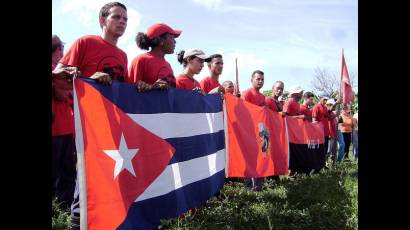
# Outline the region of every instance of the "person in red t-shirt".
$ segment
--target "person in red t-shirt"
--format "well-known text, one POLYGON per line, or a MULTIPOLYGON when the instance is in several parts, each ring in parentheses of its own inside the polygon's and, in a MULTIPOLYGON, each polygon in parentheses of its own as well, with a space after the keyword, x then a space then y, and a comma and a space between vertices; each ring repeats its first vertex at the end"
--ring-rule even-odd
POLYGON ((326 149, 327 153, 331 158, 334 163, 335 159, 337 150, 337 114, 333 111, 335 103, 334 99, 330 99, 326 101, 326 106, 330 114, 328 121, 329 129, 329 146, 327 150, 326 149))
POLYGON ((224 81, 222 84, 223 88, 224 86, 225 93, 228 93, 233 95, 234 93, 234 85, 232 81, 226 80, 228 81, 224 81))
POLYGON ((272 110, 272 111, 281 113, 283 117, 285 114, 286 113, 282 113, 283 109, 283 105, 279 99, 282 96, 284 88, 284 83, 281 81, 277 81, 273 84, 272 89, 272 96, 268 97, 266 97, 265 102, 267 107, 272 110))
POLYGON ((199 74, 204 66, 204 61, 209 58, 202 50, 196 49, 191 49, 186 51, 183 50, 178 53, 178 61, 182 64, 184 68, 183 72, 176 79, 176 88, 179 89, 192 90, 197 91, 204 95, 206 93, 201 89, 200 84, 197 80, 194 79, 194 75, 199 74))
POLYGON ((175 30, 163 23, 158 23, 149 27, 146 33, 139 32, 136 38, 137 46, 141 49, 147 50, 151 47, 151 50, 134 58, 130 66, 128 83, 137 84, 137 89, 141 92, 154 89, 165 89, 169 87, 175 87, 176 84, 174 74, 170 64, 164 58, 165 55, 174 53, 176 43, 175 38, 179 37, 182 32, 181 30, 175 30))
POLYGON ((70 93, 72 89, 69 78, 70 74, 73 74, 73 70, 68 68, 56 70, 55 72, 54 69, 64 54, 64 44, 57 35, 52 35, 52 113, 53 117, 52 126, 52 195, 57 197, 57 199, 63 209, 68 209, 72 202, 74 193, 76 172, 76 162, 74 146, 74 129, 72 103, 72 99, 70 93))
MULTIPOLYGON (((329 111, 326 106, 325 107, 327 101, 330 97, 325 94, 320 94, 322 95, 319 95, 320 100, 319 103, 314 106, 312 112, 312 121, 315 122, 321 122, 323 125, 324 129, 324 133, 325 139, 323 155, 322 160, 322 165, 325 166, 329 140, 330 132, 329 128, 328 121, 333 118, 333 116, 329 111)), ((339 99, 332 107, 332 108, 337 105, 340 101, 339 99)), ((317 169, 318 172, 321 169, 317 169)))
MULTIPOLYGON (((56 70, 62 68, 69 66, 75 67, 78 71, 75 75, 80 75, 94 79, 99 83, 106 85, 111 85, 112 80, 124 81, 128 74, 127 66, 128 62, 126 53, 117 47, 118 40, 124 33, 127 26, 127 9, 122 3, 116 2, 111 2, 104 5, 99 12, 99 21, 102 31, 101 35, 89 35, 78 38, 57 65, 56 70)), ((79 222, 79 193, 75 191, 73 204, 71 207, 71 223, 73 227, 77 227, 79 222)), ((75 187, 78 188, 78 182, 75 187)))
POLYGON ((287 116, 294 118, 304 119, 305 117, 300 111, 300 107, 299 100, 300 100, 302 96, 303 90, 301 87, 297 86, 297 87, 292 88, 289 93, 289 97, 290 96, 283 106, 283 112, 286 113, 287 116))
POLYGON ((220 75, 222 72, 223 68, 223 64, 222 55, 218 54, 212 54, 208 59, 208 67, 210 71, 211 76, 209 76, 205 78, 200 81, 200 85, 203 91, 208 94, 224 93, 225 89, 221 85, 218 80, 220 75))
POLYGON ((303 99, 303 104, 300 105, 300 113, 304 115, 305 116, 305 120, 312 122, 312 111, 310 107, 314 104, 313 103, 314 94, 310 92, 305 92, 303 96, 304 100, 303 99))
POLYGON ((260 106, 265 106, 265 96, 261 93, 259 92, 262 87, 263 87, 264 81, 264 74, 261 70, 257 70, 253 72, 251 80, 252 86, 253 87, 247 90, 242 93, 241 98, 253 104, 260 106))
MULTIPOLYGON (((243 92, 241 96, 242 99, 255 105, 263 107, 265 106, 265 96, 261 93, 259 92, 262 87, 263 87, 264 81, 264 74, 261 70, 257 70, 252 73, 251 82, 253 87, 243 92)), ((261 191, 264 180, 264 176, 260 178, 250 178, 245 180, 245 186, 250 189, 256 191, 261 191)))

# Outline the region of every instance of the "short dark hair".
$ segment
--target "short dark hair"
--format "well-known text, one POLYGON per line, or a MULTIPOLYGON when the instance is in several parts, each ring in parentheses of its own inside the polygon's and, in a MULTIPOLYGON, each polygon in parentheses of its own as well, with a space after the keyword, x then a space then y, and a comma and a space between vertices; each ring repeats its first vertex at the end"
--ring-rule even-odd
POLYGON ((213 54, 209 56, 210 57, 205 60, 205 61, 209 63, 211 62, 213 58, 222 58, 222 55, 220 54, 213 54))
POLYGON ((108 16, 109 14, 109 10, 113 7, 117 6, 121 7, 125 10, 127 11, 127 8, 122 3, 118 2, 111 2, 106 4, 100 9, 99 16, 100 17, 104 17, 104 18, 108 16))
POLYGON ((314 97, 314 94, 312 92, 306 91, 303 95, 303 97, 307 99, 307 98, 314 97))
POLYGON ((251 77, 253 78, 255 74, 256 74, 265 75, 263 74, 265 73, 260 70, 256 70, 252 73, 251 77))

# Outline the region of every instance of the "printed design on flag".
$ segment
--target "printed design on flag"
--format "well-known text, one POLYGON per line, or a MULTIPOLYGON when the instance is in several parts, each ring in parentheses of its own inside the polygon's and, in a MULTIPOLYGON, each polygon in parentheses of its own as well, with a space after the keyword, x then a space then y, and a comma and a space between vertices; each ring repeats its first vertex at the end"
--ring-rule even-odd
POLYGON ((320 140, 318 139, 308 139, 307 141, 308 149, 318 149, 320 144, 320 140))
POLYGON ((269 133, 269 131, 266 126, 263 122, 260 122, 258 125, 259 130, 260 144, 263 157, 266 158, 267 155, 270 148, 269 133))

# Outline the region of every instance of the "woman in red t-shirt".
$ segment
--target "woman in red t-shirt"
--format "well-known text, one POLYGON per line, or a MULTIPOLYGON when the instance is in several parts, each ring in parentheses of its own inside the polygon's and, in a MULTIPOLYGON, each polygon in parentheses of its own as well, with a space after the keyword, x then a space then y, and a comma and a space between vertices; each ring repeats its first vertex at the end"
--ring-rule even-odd
POLYGON ((176 43, 175 38, 179 37, 182 31, 180 30, 175 30, 165 24, 153 24, 147 31, 146 33, 139 32, 136 37, 137 46, 141 49, 147 50, 151 48, 149 52, 141 54, 134 58, 130 66, 129 75, 127 81, 129 83, 136 84, 137 88, 139 92, 155 89, 166 89, 169 87, 175 87, 175 78, 170 64, 164 58, 165 55, 174 53, 175 45, 176 43))
POLYGON ((176 89, 194 90, 199 92, 205 95, 205 92, 201 89, 200 84, 197 80, 194 79, 194 75, 199 74, 203 68, 205 60, 209 58, 202 50, 196 49, 192 49, 185 51, 183 50, 178 53, 178 61, 183 65, 184 69, 182 73, 176 78, 176 89))

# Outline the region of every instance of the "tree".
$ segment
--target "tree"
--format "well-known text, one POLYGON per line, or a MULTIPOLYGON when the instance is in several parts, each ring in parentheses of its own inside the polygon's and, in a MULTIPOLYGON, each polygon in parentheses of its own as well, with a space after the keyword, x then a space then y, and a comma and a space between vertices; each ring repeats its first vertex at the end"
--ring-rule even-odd
MULTIPOLYGON (((331 73, 325 68, 316 67, 314 70, 315 72, 314 77, 311 83, 312 84, 312 88, 317 92, 315 93, 325 93, 333 97, 337 97, 339 95, 340 85, 340 74, 338 75, 331 73)), ((349 75, 350 83, 354 92, 357 92, 356 88, 357 86, 356 81, 357 83, 357 77, 355 73, 349 71, 349 75)))

